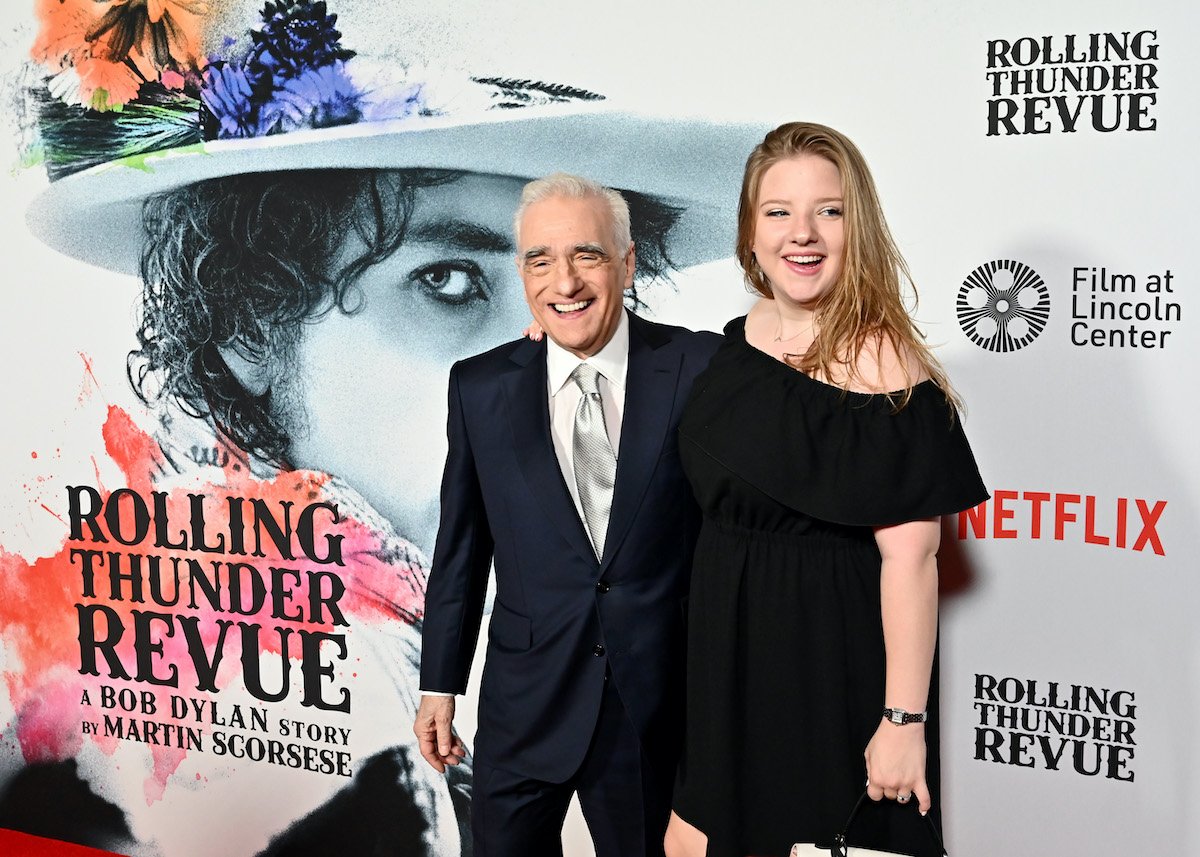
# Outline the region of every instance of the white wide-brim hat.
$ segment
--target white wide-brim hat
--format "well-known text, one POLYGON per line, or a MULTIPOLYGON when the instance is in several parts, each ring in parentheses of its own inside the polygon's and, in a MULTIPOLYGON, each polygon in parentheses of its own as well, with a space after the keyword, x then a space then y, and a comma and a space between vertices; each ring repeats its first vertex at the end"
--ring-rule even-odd
POLYGON ((683 267, 734 255, 737 201, 746 157, 767 131, 764 126, 643 115, 618 110, 603 101, 495 109, 464 115, 418 115, 390 121, 366 122, 244 139, 217 140, 98 165, 51 183, 32 203, 26 215, 32 232, 51 247, 71 257, 115 271, 136 274, 143 243, 142 206, 147 197, 209 179, 280 170, 343 169, 441 169, 533 179, 557 171, 579 174, 610 187, 647 194, 682 211, 666 247, 673 264, 683 267))

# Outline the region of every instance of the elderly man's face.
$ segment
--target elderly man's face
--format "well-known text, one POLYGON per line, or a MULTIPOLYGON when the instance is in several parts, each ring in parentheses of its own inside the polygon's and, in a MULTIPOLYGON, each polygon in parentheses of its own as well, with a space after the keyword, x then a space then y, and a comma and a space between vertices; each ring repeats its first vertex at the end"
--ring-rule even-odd
POLYGON ((521 218, 517 264, 520 269, 530 310, 547 335, 559 345, 582 358, 600 351, 616 331, 623 308, 623 293, 633 282, 635 259, 632 244, 626 247, 616 247, 611 211, 601 199, 553 196, 530 205, 521 218))
MULTIPOLYGON (((294 356, 294 368, 281 396, 292 442, 288 458, 294 466, 327 472, 343 478, 396 526, 398 533, 430 552, 438 517, 438 488, 446 450, 444 420, 448 370, 454 361, 518 337, 530 318, 512 264, 511 218, 524 182, 515 178, 469 174, 447 184, 419 190, 404 244, 393 255, 365 271, 345 303, 355 312, 328 311, 303 326, 294 356)), ((365 248, 356 237, 343 248, 342 262, 356 258, 365 248)))

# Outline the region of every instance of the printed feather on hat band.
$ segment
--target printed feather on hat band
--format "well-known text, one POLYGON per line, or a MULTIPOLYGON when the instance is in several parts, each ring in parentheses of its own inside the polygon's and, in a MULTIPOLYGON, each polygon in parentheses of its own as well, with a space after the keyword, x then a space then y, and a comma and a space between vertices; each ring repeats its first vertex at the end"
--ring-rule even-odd
POLYGON ((493 107, 504 109, 546 104, 579 101, 595 101, 604 100, 604 96, 587 90, 566 85, 527 80, 520 80, 496 77, 472 77, 473 82, 495 87, 493 107))

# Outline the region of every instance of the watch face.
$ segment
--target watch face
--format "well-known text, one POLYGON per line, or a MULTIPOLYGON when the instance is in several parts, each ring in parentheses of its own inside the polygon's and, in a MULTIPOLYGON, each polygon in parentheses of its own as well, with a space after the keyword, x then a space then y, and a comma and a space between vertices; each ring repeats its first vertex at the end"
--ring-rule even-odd
POLYGON ((904 723, 906 712, 900 709, 892 709, 890 718, 893 723, 900 725, 904 723))

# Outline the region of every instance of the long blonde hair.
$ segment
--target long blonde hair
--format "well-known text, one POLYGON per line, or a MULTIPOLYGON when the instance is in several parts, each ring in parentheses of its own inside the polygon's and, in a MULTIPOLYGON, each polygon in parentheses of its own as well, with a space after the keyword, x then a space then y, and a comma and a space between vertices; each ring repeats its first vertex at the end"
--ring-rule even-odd
MULTIPOLYGON (((914 307, 917 294, 907 265, 900 253, 886 223, 871 173, 858 147, 840 132, 816 123, 791 122, 772 130, 748 157, 739 202, 736 255, 750 287, 767 299, 774 299, 769 281, 753 254, 759 193, 764 173, 777 162, 807 154, 822 157, 838 168, 842 188, 845 243, 842 266, 835 284, 819 301, 815 312, 819 333, 805 354, 787 358, 790 364, 809 375, 819 374, 830 379, 843 375, 833 367, 843 367, 846 387, 854 377, 862 380, 856 358, 868 340, 889 340, 903 362, 910 355, 933 380, 956 408, 962 406, 946 375, 907 312, 901 290, 902 280, 911 286, 914 307)), ((903 408, 912 395, 913 377, 910 373, 896 409, 903 408)))

